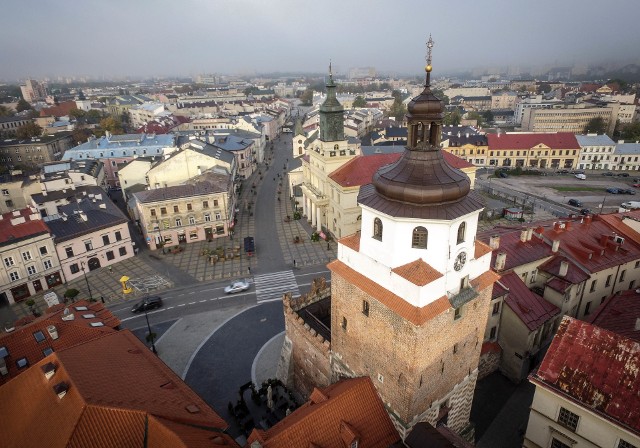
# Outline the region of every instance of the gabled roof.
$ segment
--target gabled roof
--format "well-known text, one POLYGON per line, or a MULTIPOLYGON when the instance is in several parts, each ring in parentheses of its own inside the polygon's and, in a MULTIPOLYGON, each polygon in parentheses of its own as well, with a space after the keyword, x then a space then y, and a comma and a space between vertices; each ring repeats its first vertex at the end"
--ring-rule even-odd
POLYGON ((12 447, 36 446, 140 447, 199 447, 236 446, 233 440, 222 432, 228 425, 169 368, 128 330, 103 335, 94 340, 55 352, 0 388, 0 432, 3 436, 3 446, 12 447), (55 369, 51 378, 47 380, 43 372, 55 369))
POLYGON ((586 135, 576 135, 577 142, 581 147, 596 146, 613 146, 616 144, 610 137, 605 134, 600 135, 594 134, 588 134, 586 135))
POLYGON ((637 290, 627 290, 614 295, 610 297, 603 303, 591 314, 585 318, 587 322, 633 340, 640 342, 640 292, 637 290))
POLYGON ((527 327, 529 330, 534 331, 550 319, 552 319, 560 313, 560 309, 533 292, 529 290, 520 277, 515 273, 511 272, 501 277, 500 281, 509 291, 505 300, 506 304, 527 327))
POLYGON ((640 343, 588 323, 566 316, 565 315, 538 371, 530 376, 532 382, 578 404, 591 412, 595 412, 610 421, 629 430, 635 434, 640 435, 640 355, 640 343))
POLYGON ((520 238, 522 231, 527 229, 515 228, 508 229, 492 229, 478 234, 476 238, 485 243, 489 243, 490 238, 495 234, 500 233, 500 238, 499 247, 493 250, 492 257, 492 265, 494 267, 497 254, 502 252, 506 254, 504 271, 508 271, 518 266, 540 260, 553 255, 550 245, 546 243, 535 235, 528 241, 522 242, 520 238))
POLYGON ((267 431, 255 430, 250 435, 246 446, 250 446, 255 441, 259 441, 263 448, 286 448, 299 447, 304 448, 315 446, 324 448, 349 446, 354 440, 358 440, 358 446, 370 448, 386 448, 401 439, 392 423, 369 377, 361 377, 342 380, 323 389, 314 389, 308 402, 267 431))
POLYGON ((5 213, 1 215, 0 224, 0 246, 11 244, 41 235, 49 233, 49 229, 41 219, 38 210, 32 211, 30 207, 16 211, 5 213), (24 222, 16 224, 11 223, 16 218, 23 218, 24 222))
POLYGON ((375 154, 367 156, 361 155, 350 160, 339 168, 333 171, 328 177, 343 187, 348 187, 359 186, 371 183, 373 175, 380 167, 395 162, 401 155, 401 153, 392 153, 388 154, 375 154))
POLYGON ((557 254, 537 268, 540 270, 561 278, 565 281, 571 284, 578 284, 590 278, 590 276, 569 258, 557 254), (560 276, 560 270, 562 262, 566 262, 568 267, 566 275, 560 276))
POLYGON ((229 190, 230 182, 230 175, 218 174, 219 175, 208 176, 206 181, 196 181, 191 184, 180 185, 141 191, 133 194, 138 198, 140 203, 149 203, 198 196, 208 195, 225 192, 229 190))
POLYGON ((90 303, 84 300, 80 300, 66 309, 74 316, 73 320, 63 320, 65 307, 57 306, 55 311, 28 322, 21 326, 16 325, 16 330, 0 335, 0 348, 4 347, 9 355, 4 360, 9 374, 0 376, 0 384, 4 383, 10 379, 25 372, 26 368, 19 368, 15 362, 25 357, 29 365, 33 365, 46 357, 43 351, 50 348, 55 352, 76 345, 112 332, 120 325, 120 321, 101 303, 90 303), (55 327, 58 338, 53 340, 47 329, 51 324, 55 327), (42 339, 39 343, 35 337, 36 332, 42 339), (83 316, 96 316, 87 319, 83 316), (100 326, 92 326, 92 325, 103 324, 100 326))
POLYGON ((540 144, 542 144, 552 149, 581 149, 576 137, 573 133, 565 132, 560 132, 556 133, 538 133, 498 134, 487 134, 489 150, 505 150, 516 149, 525 150, 533 148, 540 144))
POLYGON ((392 269, 393 272, 401 277, 418 286, 424 286, 444 276, 438 271, 420 258, 414 261, 392 269))

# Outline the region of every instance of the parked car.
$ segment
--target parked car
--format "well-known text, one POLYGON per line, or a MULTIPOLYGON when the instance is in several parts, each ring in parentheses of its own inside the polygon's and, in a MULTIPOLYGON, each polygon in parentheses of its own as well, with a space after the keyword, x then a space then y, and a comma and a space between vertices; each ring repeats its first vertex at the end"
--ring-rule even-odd
POLYGON ((619 194, 620 190, 618 188, 610 187, 606 189, 607 194, 608 193, 615 194, 619 194))
POLYGON ((618 194, 627 194, 634 195, 636 194, 635 190, 631 189, 619 189, 618 194))
POLYGON ((610 177, 614 176, 614 173, 612 172, 606 172, 601 174, 603 175, 601 176, 605 176, 610 177))
POLYGON ((160 308, 162 305, 162 301, 161 297, 157 296, 151 296, 153 297, 148 297, 135 304, 132 308, 131 311, 135 313, 139 312, 146 311, 157 308, 160 308))
POLYGON ((575 177, 578 179, 582 180, 586 180, 586 175, 584 174, 575 174, 575 177))
POLYGON ((580 214, 583 215, 588 215, 592 214, 592 211, 590 209, 584 208, 580 210, 580 214))
POLYGON ((498 171, 497 173, 496 171, 496 176, 502 178, 508 178, 508 174, 504 171, 498 171))
POLYGON ((577 207, 581 207, 582 205, 581 201, 580 201, 576 199, 569 199, 568 204, 577 207))
POLYGON ((246 280, 242 280, 240 281, 235 281, 229 285, 224 288, 225 293, 230 294, 241 292, 246 290, 249 288, 249 284, 246 280))
POLYGON ((624 172, 622 173, 618 173, 617 176, 620 177, 629 177, 629 174, 624 172))
POLYGON ((559 169, 561 170, 557 170, 556 173, 561 174, 568 174, 569 172, 569 170, 567 169, 559 169))
POLYGON ((635 188, 640 188, 640 183, 635 183, 631 186, 635 188))

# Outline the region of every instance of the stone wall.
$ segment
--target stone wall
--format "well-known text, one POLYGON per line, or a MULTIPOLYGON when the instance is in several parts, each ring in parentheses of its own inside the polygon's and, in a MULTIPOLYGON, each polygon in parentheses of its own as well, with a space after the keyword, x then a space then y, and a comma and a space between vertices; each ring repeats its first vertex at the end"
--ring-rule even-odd
POLYGON ((478 379, 482 379, 499 369, 501 358, 501 354, 502 352, 498 344, 494 342, 485 342, 483 345, 478 368, 479 372, 478 379))

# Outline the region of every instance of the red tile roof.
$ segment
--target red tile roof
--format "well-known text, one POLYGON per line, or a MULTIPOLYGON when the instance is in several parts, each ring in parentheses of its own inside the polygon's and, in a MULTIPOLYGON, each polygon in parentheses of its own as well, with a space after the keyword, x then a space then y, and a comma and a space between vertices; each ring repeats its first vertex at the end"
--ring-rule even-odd
POLYGON ((393 153, 389 154, 375 154, 367 156, 363 155, 358 156, 352 159, 339 168, 333 171, 328 177, 343 187, 359 186, 371 183, 373 174, 381 167, 395 162, 401 155, 401 153, 393 153))
MULTIPOLYGON (((516 228, 511 228, 507 229, 499 229, 501 233, 500 238, 499 247, 493 250, 492 257, 492 266, 495 266, 495 261, 498 253, 504 252, 506 255, 505 266, 504 270, 507 271, 519 266, 543 259, 552 256, 551 246, 539 238, 534 235, 529 241, 522 242, 520 239, 521 232, 526 229, 516 228)), ((478 234, 477 238, 484 243, 487 244, 492 236, 499 232, 495 229, 484 232, 478 234)))
POLYGON ((564 256, 555 256, 550 259, 538 267, 539 270, 546 272, 560 278, 560 268, 563 261, 569 264, 566 266, 568 267, 566 275, 561 277, 563 280, 571 284, 578 284, 590 278, 588 273, 584 272, 573 260, 564 256))
POLYGON ((457 156, 446 151, 443 151, 443 155, 446 162, 451 166, 455 168, 460 169, 474 167, 473 164, 457 156))
POLYGON ((525 150, 530 149, 542 144, 552 149, 581 149, 574 134, 567 132, 559 132, 557 133, 535 133, 513 134, 487 134, 489 150, 525 150))
POLYGON ((26 208, 15 212, 10 212, 2 214, 2 218, 0 221, 0 245, 6 243, 12 243, 17 240, 23 239, 49 233, 49 229, 44 222, 40 218, 39 212, 32 213, 30 208, 26 208), (23 223, 12 225, 11 220, 22 216, 26 221, 23 223), (32 220, 30 215, 33 215, 39 219, 32 220), (15 217, 14 213, 19 215, 15 217))
POLYGON ((346 236, 342 238, 338 241, 339 243, 344 245, 357 252, 359 252, 360 248, 360 237, 361 233, 359 231, 351 235, 346 236))
POLYGON ((324 398, 318 401, 312 399, 267 431, 253 430, 247 442, 247 447, 257 440, 263 448, 285 448, 318 446, 324 448, 349 446, 354 437, 359 437, 358 446, 364 448, 385 448, 400 440, 399 436, 388 415, 369 377, 361 377, 342 380, 319 391, 315 395, 324 398))
POLYGON ((538 371, 530 376, 531 382, 579 404, 590 412, 594 412, 640 436, 640 349, 639 343, 594 325, 565 316, 562 321, 538 371))
POLYGON ((120 321, 101 303, 92 303, 82 300, 69 306, 70 313, 74 315, 74 320, 63 320, 64 308, 49 314, 25 322, 21 325, 17 322, 15 331, 0 334, 0 347, 5 347, 10 355, 5 360, 9 375, 0 376, 0 384, 3 384, 12 378, 25 372, 26 368, 18 368, 16 361, 22 358, 26 358, 30 366, 45 358, 43 350, 49 348, 56 352, 113 332, 120 325, 120 321), (55 326, 59 339, 52 339, 47 329, 51 325, 55 326), (44 339, 39 343, 34 336, 36 332, 41 332, 44 339), (87 307, 87 311, 77 311, 74 307, 87 307), (102 323, 104 326, 92 327, 90 323, 102 323), (96 317, 88 319, 81 316, 92 314, 96 317))
POLYGON ((77 105, 76 105, 75 101, 65 101, 55 106, 43 108, 40 111, 40 116, 43 117, 52 116, 59 117, 68 115, 73 109, 77 109, 77 105))
POLYGON ((418 286, 424 286, 444 276, 438 271, 423 260, 421 258, 414 261, 392 269, 392 271, 401 277, 418 286))
POLYGON ((511 272, 501 277, 500 282, 510 290, 504 302, 531 331, 535 330, 544 324, 544 323, 560 314, 560 309, 533 292, 529 290, 520 277, 515 273, 511 272))
POLYGON ((147 446, 156 448, 173 447, 196 447, 237 446, 231 438, 222 433, 227 424, 155 355, 128 330, 107 334, 97 339, 55 352, 0 388, 0 432, 3 436, 3 446, 10 447, 38 446, 101 447, 143 447, 146 432, 147 446), (57 368, 52 377, 47 381, 43 367, 50 362, 57 368), (66 394, 60 398, 51 387, 63 383, 67 388, 66 394), (222 437, 225 443, 213 441, 214 437, 222 437))
POLYGON ((584 320, 597 326, 634 340, 640 343, 640 293, 635 290, 628 290, 610 297, 591 314, 584 320))

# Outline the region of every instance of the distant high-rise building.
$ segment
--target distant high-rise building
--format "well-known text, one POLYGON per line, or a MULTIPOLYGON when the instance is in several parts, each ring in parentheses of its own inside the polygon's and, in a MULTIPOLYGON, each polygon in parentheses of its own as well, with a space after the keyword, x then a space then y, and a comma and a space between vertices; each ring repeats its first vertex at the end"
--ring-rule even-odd
POLYGON ((376 78, 376 71, 375 67, 358 67, 356 68, 351 68, 349 71, 349 79, 368 78, 376 78))
POLYGON ((23 98, 30 103, 46 99, 47 94, 45 86, 34 80, 28 79, 25 84, 20 86, 23 98))

